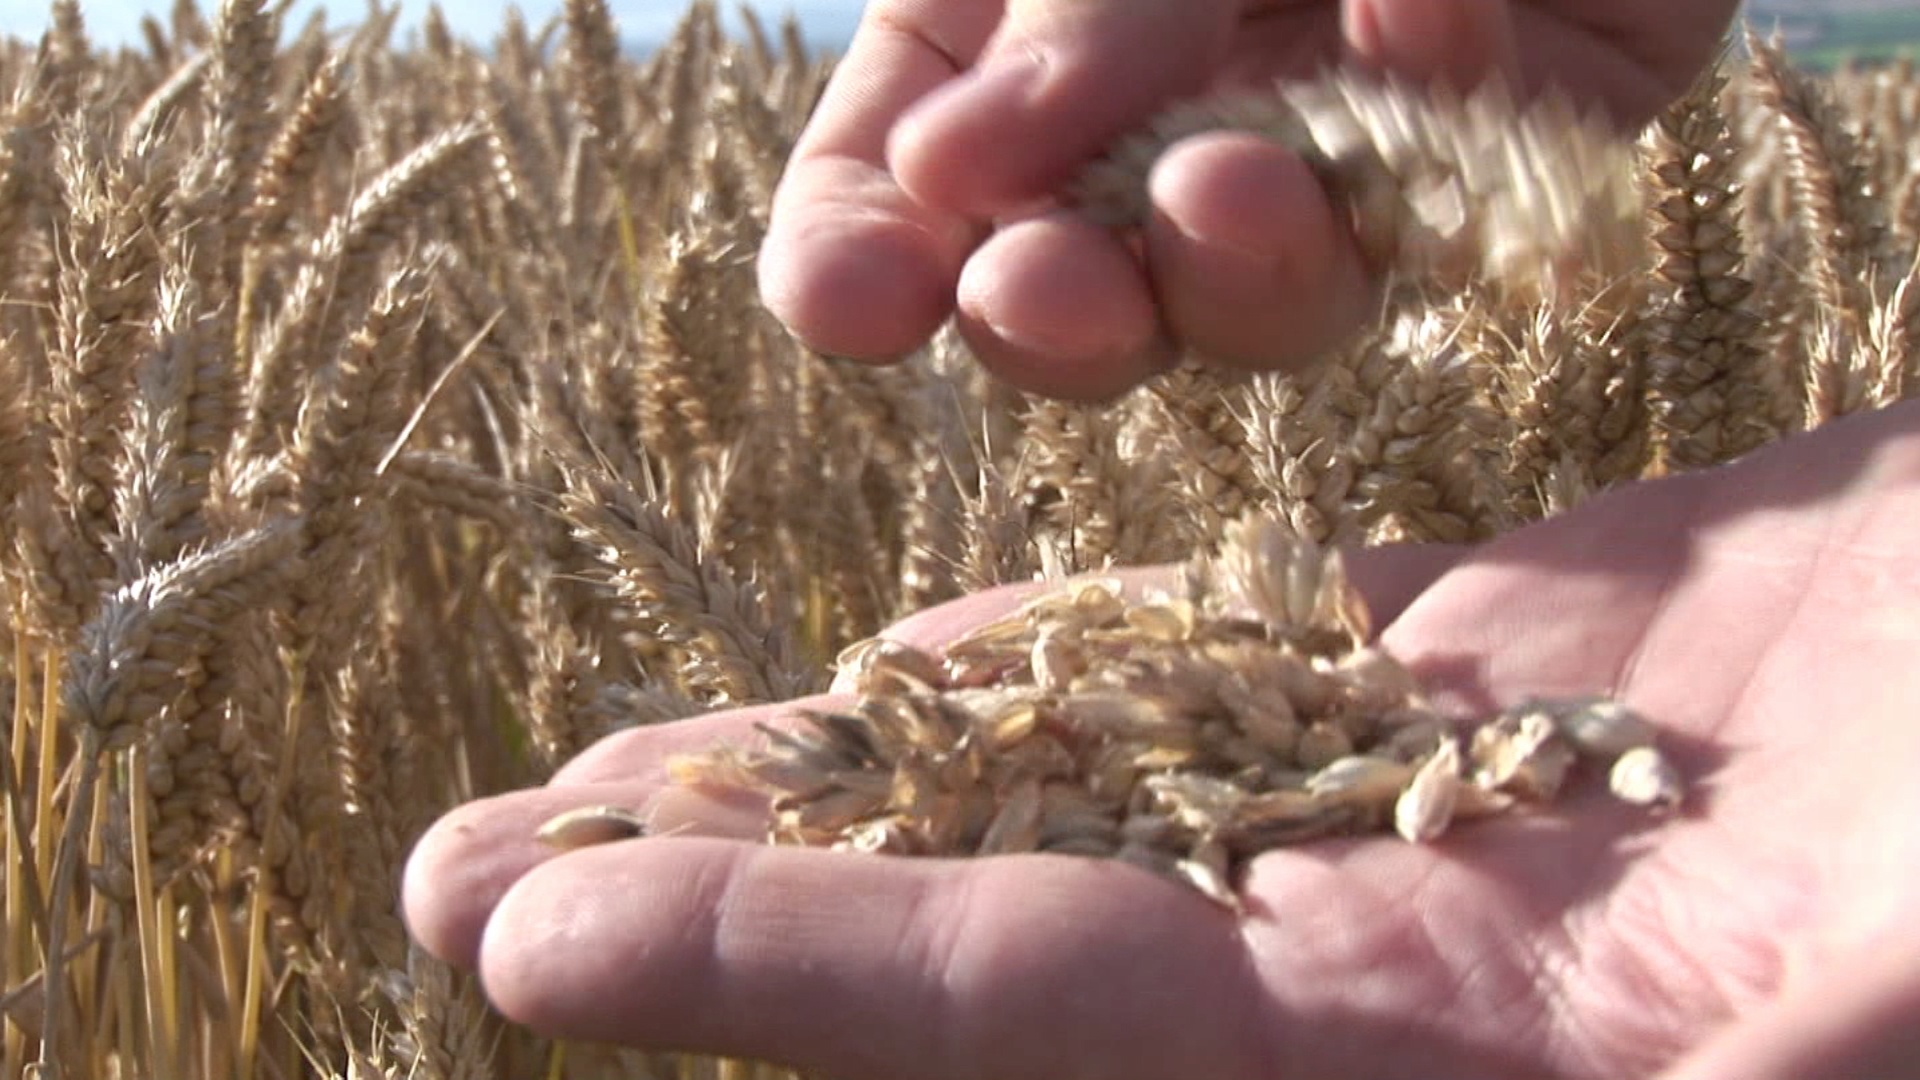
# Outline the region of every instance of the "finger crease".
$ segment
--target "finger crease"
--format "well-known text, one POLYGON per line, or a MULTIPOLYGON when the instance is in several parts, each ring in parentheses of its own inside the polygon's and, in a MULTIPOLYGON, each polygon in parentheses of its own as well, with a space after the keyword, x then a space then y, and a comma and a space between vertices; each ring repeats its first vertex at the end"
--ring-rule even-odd
POLYGON ((955 75, 965 71, 969 65, 961 59, 960 50, 941 40, 926 28, 880 11, 873 14, 876 28, 911 39, 940 58, 955 75))

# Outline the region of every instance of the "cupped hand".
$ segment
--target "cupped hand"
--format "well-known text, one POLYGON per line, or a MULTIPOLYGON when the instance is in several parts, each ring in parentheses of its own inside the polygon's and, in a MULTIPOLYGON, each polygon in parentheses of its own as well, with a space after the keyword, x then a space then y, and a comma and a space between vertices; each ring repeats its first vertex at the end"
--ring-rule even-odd
MULTIPOLYGON (((1547 812, 1463 825, 1430 847, 1377 838, 1314 844, 1259 856, 1244 883, 1249 912, 1238 918, 1178 886, 1122 864, 1058 856, 922 860, 763 847, 747 840, 763 808, 661 794, 664 757, 735 737, 783 709, 749 710, 611 737, 572 764, 551 786, 462 807, 424 839, 409 868, 405 901, 412 930, 436 954, 477 969, 505 1014, 556 1034, 772 1059, 844 1077, 1149 1078, 1647 1076, 1752 1080, 1890 1075, 1918 1049, 1910 1017, 1920 1005, 1920 875, 1916 641, 1920 641, 1920 407, 1903 406, 1787 441, 1733 467, 1635 486, 1477 549, 1383 549, 1356 560, 1356 576, 1387 624, 1382 640, 1465 713, 1543 696, 1611 691, 1656 721, 1692 788, 1680 813, 1657 819, 1587 788, 1547 812), (530 839, 542 820, 573 805, 649 803, 670 834, 555 855, 530 839)), ((987 594, 909 621, 896 635, 931 644, 1010 607, 1008 594, 987 594)))
POLYGON ((871 360, 900 358, 924 342, 951 313, 978 358, 1021 388, 1059 397, 1096 398, 1119 393, 1171 362, 1175 340, 1225 362, 1279 367, 1317 355, 1369 313, 1371 286, 1357 250, 1315 179, 1296 156, 1251 135, 1192 138, 1164 160, 1151 181, 1156 210, 1138 247, 1080 218, 1046 210, 1058 189, 1113 141, 1180 97, 1317 71, 1346 58, 1419 80, 1472 86, 1499 72, 1534 88, 1551 81, 1629 124, 1641 123, 1685 87, 1712 55, 1737 3, 1558 0, 874 0, 794 153, 776 195, 759 267, 763 300, 802 340, 827 353, 871 360))

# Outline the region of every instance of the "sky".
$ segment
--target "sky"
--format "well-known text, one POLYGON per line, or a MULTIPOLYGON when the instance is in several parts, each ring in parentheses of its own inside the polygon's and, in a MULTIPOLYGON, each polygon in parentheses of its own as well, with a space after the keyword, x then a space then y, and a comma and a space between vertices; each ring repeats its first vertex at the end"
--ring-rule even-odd
MULTIPOLYGON (((756 10, 770 24, 796 10, 811 39, 822 45, 843 46, 857 20, 864 0, 752 0, 756 10)), ((103 46, 136 42, 140 17, 151 12, 164 18, 172 0, 80 0, 91 38, 103 46)), ((688 5, 686 0, 609 0, 610 7, 627 41, 648 42, 665 39, 688 5)), ((508 0, 441 0, 442 10, 457 33, 479 40, 489 39, 502 23, 508 0)), ((0 34, 37 38, 49 23, 50 0, 0 0, 0 34)), ((287 26, 300 27, 311 11, 324 7, 332 24, 358 23, 365 9, 362 0, 326 3, 321 0, 297 0, 287 26)), ((562 0, 519 0, 518 5, 530 24, 537 26, 561 9, 562 0)), ((415 18, 429 6, 425 0, 399 0, 404 11, 415 18)), ((200 0, 202 9, 211 12, 219 0, 200 0)), ((731 11, 733 0, 724 0, 722 7, 731 11)))

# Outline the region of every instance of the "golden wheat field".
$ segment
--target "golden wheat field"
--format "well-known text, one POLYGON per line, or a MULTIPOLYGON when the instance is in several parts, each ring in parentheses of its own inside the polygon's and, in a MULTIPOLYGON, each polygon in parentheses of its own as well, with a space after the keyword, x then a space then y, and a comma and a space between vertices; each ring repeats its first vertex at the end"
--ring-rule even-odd
POLYGON ((536 28, 511 18, 491 43, 457 42, 436 15, 404 42, 379 4, 356 29, 287 25, 261 0, 145 21, 138 48, 91 46, 80 3, 58 0, 46 39, 0 43, 0 574, 10 635, 0 668, 13 707, 0 760, 5 926, 0 938, 0 1077, 753 1076, 756 1068, 545 1042, 493 1019, 471 983, 411 950, 395 908, 401 863, 434 817, 470 797, 532 784, 609 730, 818 689, 837 650, 903 613, 987 584, 1188 555, 1252 509, 1333 544, 1486 537, 1644 476, 1702 467, 1920 387, 1911 273, 1920 236, 1920 77, 1904 69, 1809 77, 1764 46, 1698 87, 1643 138, 1646 269, 1534 307, 1480 288, 1406 307, 1309 374, 1232 380, 1187 367, 1107 407, 1030 400, 984 379, 951 336, 902 366, 877 370, 808 355, 758 307, 751 265, 773 184, 830 67, 791 26, 724 35, 712 4, 694 5, 669 45, 645 61, 622 56, 600 0, 570 0, 564 20, 536 28))

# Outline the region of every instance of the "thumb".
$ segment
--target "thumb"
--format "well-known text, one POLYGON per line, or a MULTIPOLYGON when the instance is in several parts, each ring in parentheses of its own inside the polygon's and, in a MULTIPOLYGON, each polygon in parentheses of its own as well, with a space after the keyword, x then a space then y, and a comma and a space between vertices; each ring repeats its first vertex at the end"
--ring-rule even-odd
POLYGON ((1912 1019, 1920 1010, 1920 950, 1909 937, 1892 936, 1800 981, 1777 1000, 1754 1011, 1669 1074, 1664 1080, 1864 1080, 1911 1075, 1920 1057, 1920 1028, 1912 1019))
POLYGON ((904 189, 923 204, 981 221, 1028 209, 1070 178, 1082 163, 1175 98, 1196 93, 1216 71, 1227 50, 1240 6, 1237 0, 1010 0, 1002 23, 976 67, 918 104, 893 130, 888 149, 889 169, 904 189))
POLYGON ((1346 37, 1353 51, 1365 62, 1417 82, 1442 84, 1466 91, 1497 75, 1514 84, 1519 74, 1519 59, 1509 0, 1346 0, 1343 9, 1346 37))

